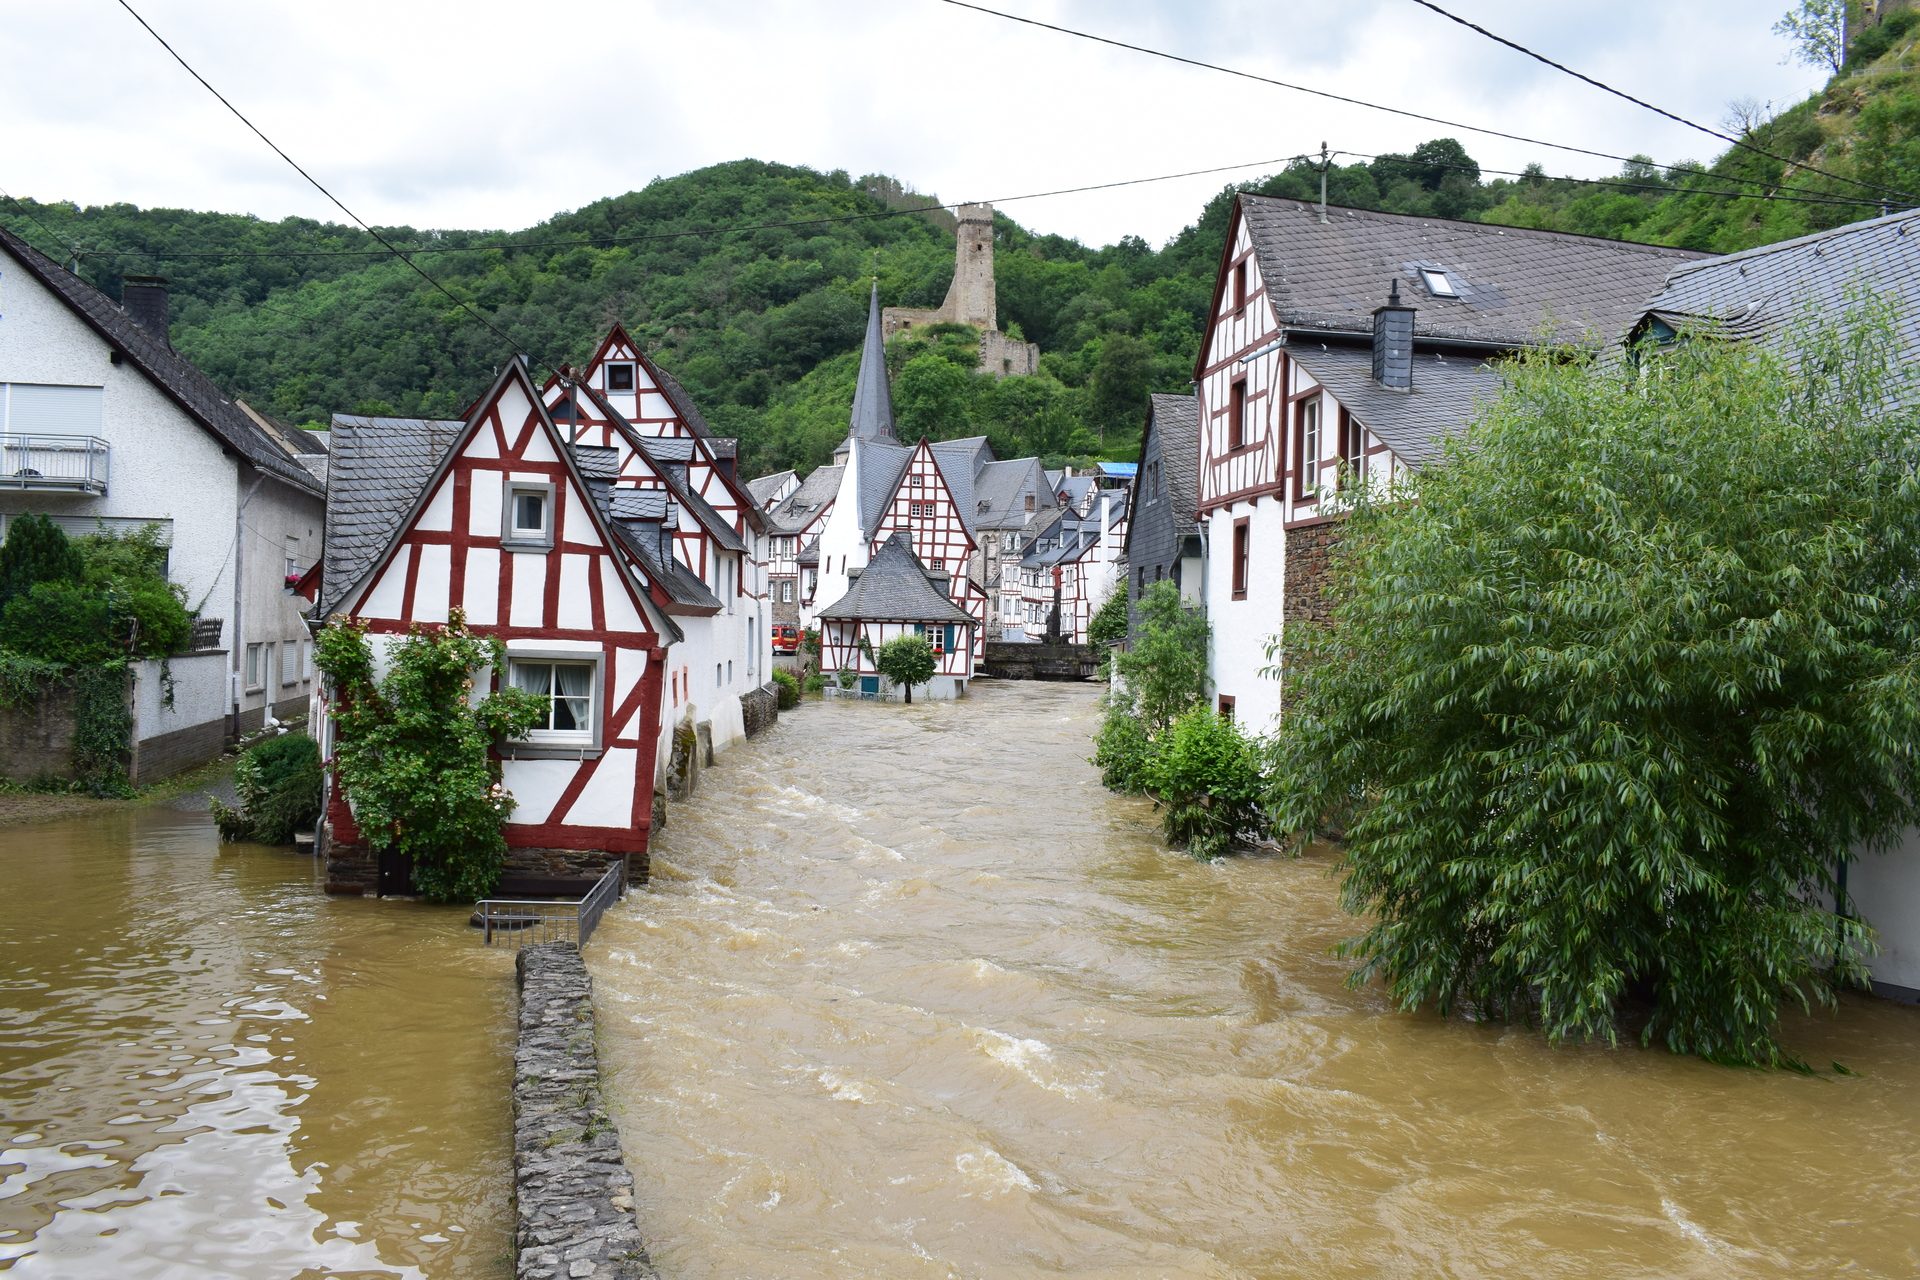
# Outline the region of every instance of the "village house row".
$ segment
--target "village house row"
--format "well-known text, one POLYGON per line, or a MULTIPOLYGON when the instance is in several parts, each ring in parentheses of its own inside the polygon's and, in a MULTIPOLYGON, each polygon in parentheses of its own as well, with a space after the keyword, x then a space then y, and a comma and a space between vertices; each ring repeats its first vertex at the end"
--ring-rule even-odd
MULTIPOLYGON (((746 480, 685 391, 617 326, 583 367, 541 379, 515 361, 459 421, 336 416, 329 432, 300 432, 228 397, 170 348, 164 281, 130 278, 118 304, 0 231, 0 426, 6 446, 0 519, 43 510, 73 533, 158 526, 172 549, 169 570, 200 614, 191 649, 172 658, 170 698, 157 663, 135 664, 133 777, 142 783, 209 758, 234 738, 311 707, 324 744, 325 710, 312 666, 310 625, 344 614, 389 640, 456 609, 509 648, 504 680, 550 700, 547 722, 499 754, 518 808, 508 832, 516 876, 571 881, 621 860, 640 879, 662 792, 685 794, 702 763, 772 717, 774 640, 817 629, 820 667, 836 697, 898 697, 873 660, 880 646, 902 633, 926 636, 939 667, 923 697, 964 697, 991 643, 1086 642, 1093 613, 1119 588, 1132 601, 1164 579, 1211 623, 1209 704, 1257 733, 1273 728, 1285 699, 1266 647, 1288 622, 1325 619, 1324 575, 1343 512, 1361 485, 1397 486, 1440 458, 1442 443, 1502 388, 1497 359, 1548 341, 1601 347, 1713 320, 1747 340, 1773 341, 1805 306, 1837 309, 1854 279, 1905 300, 1904 341, 1919 359, 1920 212, 1894 215, 1730 256, 1241 195, 1228 229, 1190 394, 1152 396, 1138 465, 1104 464, 1085 475, 995 456, 985 438, 907 441, 897 434, 886 370, 885 338, 951 320, 980 330, 982 369, 999 377, 1032 374, 1038 352, 998 331, 989 208, 963 209, 954 283, 939 310, 870 309, 848 434, 827 466, 746 480)), ((1855 864, 1853 889, 1887 949, 1870 961, 1884 991, 1920 998, 1920 843, 1855 864)), ((369 857, 337 790, 322 828, 336 892, 403 889, 407 870, 369 857)))

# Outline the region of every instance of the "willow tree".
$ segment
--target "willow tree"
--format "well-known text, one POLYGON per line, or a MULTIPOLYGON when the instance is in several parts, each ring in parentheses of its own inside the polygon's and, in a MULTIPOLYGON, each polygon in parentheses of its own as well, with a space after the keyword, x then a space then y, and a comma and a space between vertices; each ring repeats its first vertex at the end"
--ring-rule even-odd
POLYGON ((1282 832, 1345 831, 1343 905, 1373 922, 1343 949, 1359 962, 1354 981, 1383 977, 1398 1005, 1535 1021, 1552 1040, 1615 1038, 1630 1004, 1647 1009, 1642 1041, 1733 1063, 1791 1063, 1775 1036, 1778 1011, 1860 978, 1868 930, 1828 909, 1850 850, 1884 845, 1919 817, 1920 436, 1911 381, 1886 308, 1859 299, 1844 322, 1802 325, 1766 350, 1698 334, 1623 362, 1544 352, 1513 363, 1508 388, 1419 480, 1416 500, 1362 502, 1340 543, 1330 629, 1288 629, 1279 648, 1288 681, 1285 713, 1269 759, 1272 811, 1282 832))

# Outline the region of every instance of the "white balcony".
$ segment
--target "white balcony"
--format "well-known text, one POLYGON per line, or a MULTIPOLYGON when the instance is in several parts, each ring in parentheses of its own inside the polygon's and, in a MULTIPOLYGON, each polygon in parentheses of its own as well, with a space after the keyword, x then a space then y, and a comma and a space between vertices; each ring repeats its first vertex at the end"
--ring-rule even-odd
POLYGON ((108 486, 110 448, 106 441, 95 436, 0 433, 0 489, 30 489, 106 495, 108 486))

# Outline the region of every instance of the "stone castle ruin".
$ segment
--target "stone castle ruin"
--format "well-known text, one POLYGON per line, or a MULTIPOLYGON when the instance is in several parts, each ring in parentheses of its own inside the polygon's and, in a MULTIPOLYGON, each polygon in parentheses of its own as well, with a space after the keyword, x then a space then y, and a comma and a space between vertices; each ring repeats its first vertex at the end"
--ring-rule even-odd
POLYGON ((882 336, 887 339, 913 328, 942 323, 959 323, 980 330, 980 369, 996 376, 1025 376, 1038 372, 1039 350, 1037 344, 1013 340, 998 330, 993 260, 993 213, 991 204, 967 204, 959 207, 955 275, 942 304, 937 310, 885 308, 882 318, 882 336))

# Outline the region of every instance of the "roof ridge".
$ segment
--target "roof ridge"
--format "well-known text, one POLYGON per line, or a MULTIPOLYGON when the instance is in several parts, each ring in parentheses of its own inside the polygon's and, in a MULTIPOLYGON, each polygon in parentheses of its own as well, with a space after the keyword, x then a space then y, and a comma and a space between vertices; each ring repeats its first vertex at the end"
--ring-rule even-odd
MULTIPOLYGON (((1510 235, 1569 243, 1601 243, 1664 256, 1711 259, 1717 256, 1707 251, 1685 249, 1578 233, 1397 213, 1330 204, 1326 208, 1330 213, 1336 210, 1355 220, 1371 220, 1419 226, 1444 226, 1503 236, 1510 235)), ((1293 197, 1266 196, 1250 192, 1241 192, 1243 199, 1279 206, 1293 205, 1293 211, 1318 215, 1319 205, 1293 197)))
POLYGON ((1920 209, 1911 209, 1834 227, 1786 240, 1757 246, 1723 255, 1714 255, 1674 268, 1668 279, 1707 267, 1742 261, 1750 261, 1824 240, 1830 240, 1846 235, 1862 234, 1899 221, 1920 219, 1920 209))

